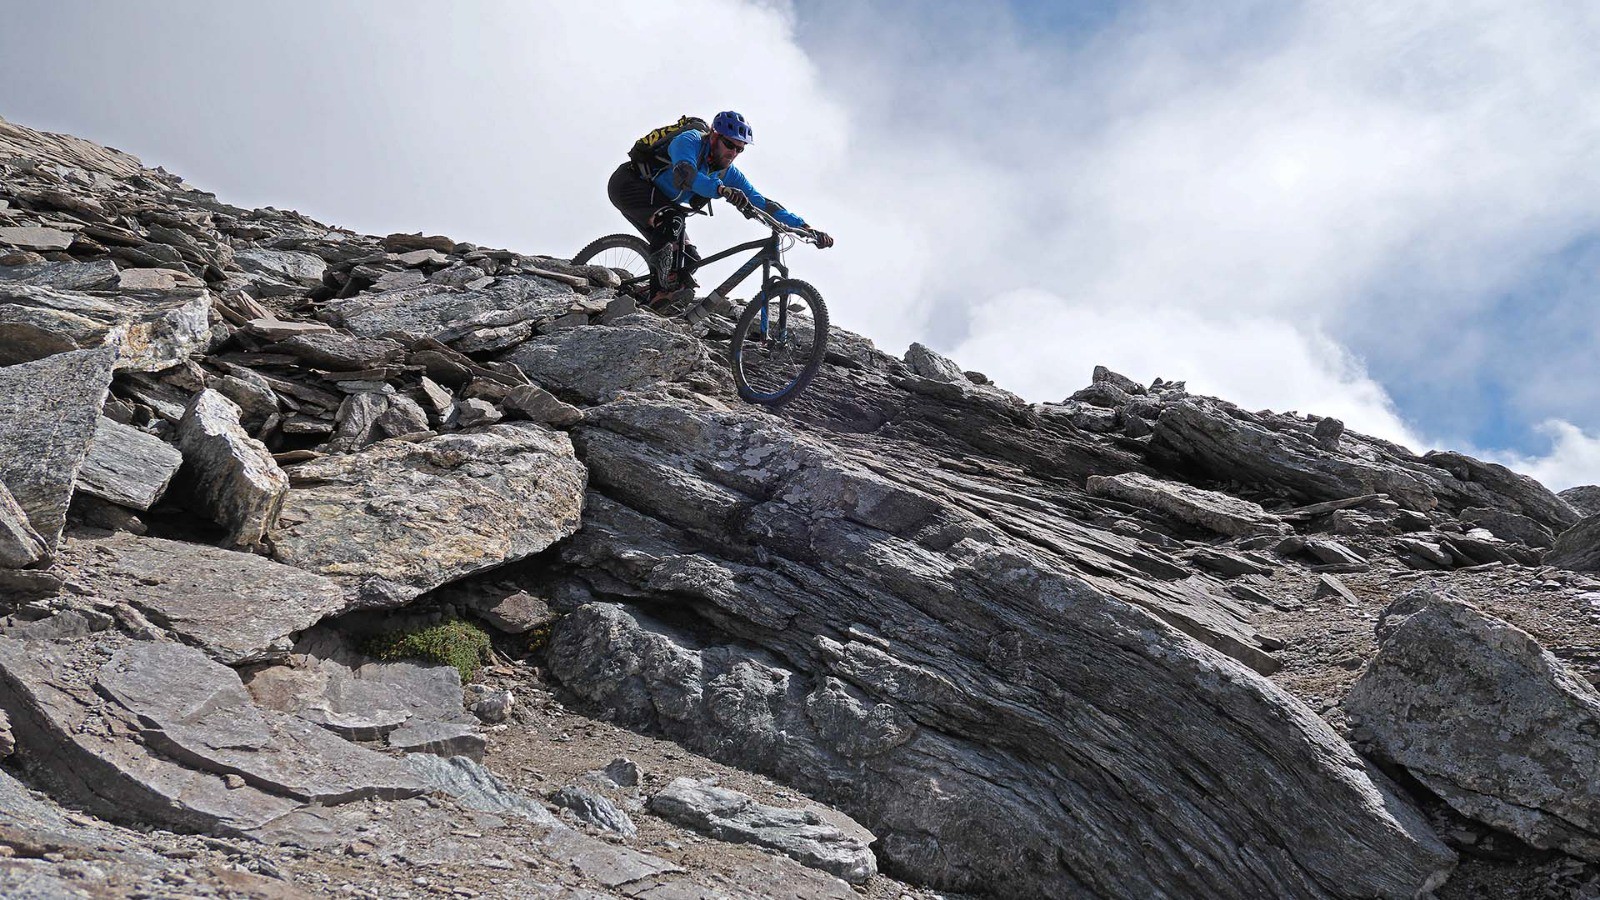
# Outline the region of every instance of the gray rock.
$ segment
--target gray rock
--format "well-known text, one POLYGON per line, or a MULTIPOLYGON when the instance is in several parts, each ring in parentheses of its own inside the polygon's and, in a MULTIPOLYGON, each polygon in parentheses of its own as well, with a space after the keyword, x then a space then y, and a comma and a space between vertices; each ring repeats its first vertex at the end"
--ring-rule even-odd
POLYGON ((88 262, 53 262, 28 265, 0 267, 0 281, 64 291, 86 291, 103 290, 118 283, 118 271, 116 265, 107 259, 88 262))
POLYGON ((1600 514, 1595 514, 1584 519, 1558 536, 1551 550, 1543 557, 1546 564, 1575 571, 1600 571, 1600 514))
POLYGON ((492 691, 472 704, 471 711, 481 722, 492 724, 504 721, 509 715, 515 703, 515 695, 509 691, 492 691))
POLYGON ((1455 566, 1455 561, 1451 554, 1443 549, 1439 544, 1419 539, 1409 538, 1403 538, 1395 542, 1396 549, 1413 556, 1436 568, 1451 568, 1455 566))
POLYGON ((1319 420, 1313 430, 1312 436, 1317 446, 1324 450, 1331 452, 1338 452, 1345 428, 1344 423, 1338 419, 1329 417, 1319 420))
MULTIPOLYGON (((288 664, 254 670, 247 676, 247 687, 259 705, 303 718, 353 740, 380 740, 409 722, 469 725, 473 721, 462 706, 462 689, 458 672, 451 666, 406 661, 384 662, 371 660, 350 648, 338 634, 315 628, 303 636, 288 664)), ((481 751, 482 742, 469 740, 467 746, 481 751)))
POLYGON ((759 804, 747 795, 679 777, 649 799, 649 810, 678 824, 698 830, 720 840, 738 843, 751 843, 774 849, 806 865, 834 874, 852 884, 865 884, 877 871, 877 863, 868 846, 875 837, 858 826, 851 835, 830 823, 814 810, 790 810, 759 804))
POLYGON ((374 431, 388 437, 396 437, 424 432, 430 430, 430 422, 426 411, 415 401, 405 395, 398 395, 388 398, 387 408, 374 422, 374 431))
POLYGON ((1110 410, 1120 408, 1128 404, 1133 400, 1133 396, 1123 390, 1114 382, 1103 381, 1093 383, 1069 396, 1068 402, 1085 404, 1110 410))
POLYGON ((234 261, 245 271, 275 276, 303 287, 312 288, 321 285, 328 264, 321 257, 302 252, 251 248, 235 252, 234 261))
POLYGON ((398 233, 391 234, 384 238, 382 242, 384 249, 392 253, 403 253, 421 250, 432 250, 445 254, 453 252, 456 242, 452 239, 442 235, 424 236, 420 232, 412 234, 398 233))
POLYGON ((620 324, 603 328, 575 328, 532 339, 502 358, 517 366, 534 381, 557 392, 570 395, 586 403, 594 403, 654 384, 677 381, 711 366, 701 342, 688 335, 647 327, 620 324))
POLYGON ((493 404, 486 400, 475 398, 457 400, 448 421, 455 427, 466 429, 498 422, 502 417, 500 410, 493 404))
POLYGON ((1557 495, 1585 517, 1600 514, 1600 485, 1585 485, 1569 488, 1560 492, 1557 495))
POLYGON ((292 636, 345 605, 344 593, 330 580, 255 556, 197 544, 120 533, 104 538, 79 538, 63 541, 60 558, 75 570, 75 579, 106 601, 127 604, 223 664, 242 665, 286 657, 292 636))
POLYGON ((1337 541, 1318 539, 1305 540, 1304 550, 1326 564, 1359 566, 1364 567, 1368 565, 1366 558, 1337 541))
MULTIPOLYGON (((432 336, 445 341, 485 328, 493 328, 557 317, 565 312, 573 296, 571 290, 534 277, 506 277, 484 288, 458 290, 431 283, 398 288, 327 303, 322 314, 335 324, 361 336, 377 336, 397 332, 432 336)), ((421 279, 420 272, 406 271, 403 276, 421 279)))
POLYGON ((404 757, 404 764, 418 777, 435 789, 450 795, 470 809, 498 814, 514 815, 549 828, 562 828, 558 820, 539 802, 512 790, 499 778, 480 764, 463 756, 443 757, 432 754, 411 754, 404 757))
POLYGON ((163 371, 207 344, 210 338, 210 295, 203 291, 177 292, 159 295, 123 294, 112 300, 81 293, 0 282, 0 365, 11 365, 73 350, 113 346, 118 350, 117 368, 144 371, 163 371))
POLYGON ((72 244, 75 236, 70 232, 47 227, 26 226, 22 227, 0 227, 0 243, 26 250, 42 251, 63 250, 72 244))
POLYGON ((1392 603, 1378 622, 1379 650, 1345 700, 1345 708, 1378 755, 1401 766, 1463 815, 1512 833, 1535 847, 1558 850, 1591 861, 1600 860, 1600 781, 1593 776, 1600 767, 1600 693, 1547 652, 1528 634, 1457 599, 1417 590, 1392 603))
POLYGON ((348 395, 340 406, 336 415, 334 433, 325 446, 330 453, 347 453, 357 451, 379 439, 378 422, 390 406, 390 398, 382 393, 363 391, 348 395))
POLYGON ((117 289, 123 291, 171 291, 179 289, 203 289, 208 285, 202 280, 194 277, 186 272, 163 268, 133 268, 122 270, 119 274, 116 284, 117 289))
POLYGON ((510 634, 522 634, 535 628, 550 624, 556 619, 556 615, 545 601, 524 591, 518 591, 502 597, 486 595, 475 596, 470 602, 472 612, 500 631, 510 634))
POLYGON ((257 547, 274 524, 289 488, 289 480, 263 444, 247 434, 240 423, 241 409, 220 393, 207 389, 193 397, 178 428, 178 441, 195 496, 206 514, 229 530, 228 544, 240 547, 257 547))
POLYGON ((607 831, 629 838, 637 837, 638 828, 627 814, 608 799, 577 785, 568 785, 552 793, 548 799, 553 805, 570 811, 581 821, 607 831))
POLYGON ((643 772, 640 766, 632 760, 625 758, 618 758, 607 764, 601 772, 605 778, 618 787, 630 788, 639 787, 643 780, 643 772))
POLYGON ((1314 502, 1383 493, 1407 509, 1425 512, 1437 509, 1454 512, 1469 507, 1495 507, 1526 515, 1552 527, 1565 527, 1577 517, 1567 504, 1531 479, 1459 454, 1431 453, 1419 458, 1397 446, 1345 431, 1337 454, 1318 446, 1313 434, 1297 417, 1247 413, 1227 404, 1200 397, 1165 403, 1147 451, 1152 462, 1163 468, 1194 472, 1314 502))
POLYGON ((419 719, 411 719, 387 735, 387 743, 390 748, 408 753, 425 753, 443 757, 465 757, 477 761, 482 761, 487 744, 475 726, 458 723, 441 722, 419 719))
POLYGON ((1474 507, 1462 510, 1460 517, 1462 522, 1483 528, 1502 540, 1517 542, 1529 547, 1548 548, 1553 545, 1555 537, 1551 530, 1532 518, 1496 508, 1474 507))
POLYGON ((407 267, 418 267, 426 265, 434 266, 447 265, 450 261, 450 256, 433 249, 425 248, 395 255, 395 261, 407 267))
POLYGON ((112 377, 115 350, 65 352, 39 361, 0 368, 0 479, 24 511, 48 553, 59 541, 78 474, 89 452, 112 377))
POLYGON ((556 428, 567 428, 582 421, 584 411, 558 399, 548 391, 536 385, 523 385, 513 389, 500 404, 504 410, 533 422, 556 428))
MULTIPOLYGON (((549 669, 566 687, 630 724, 659 728, 690 747, 822 793, 881 836, 880 851, 897 871, 953 889, 988 889, 1012 897, 1074 896, 1088 883, 1102 896, 1240 895, 1233 879, 1206 889, 1187 866, 1168 876, 1142 866, 1115 865, 1127 816, 1145 833, 1186 836, 1167 846, 1190 847, 1217 834, 1218 821, 1250 820, 1249 828, 1274 833, 1343 831, 1363 835, 1334 858, 1297 855, 1288 849, 1321 846, 1285 838, 1273 865, 1235 864, 1241 878, 1283 884, 1286 871, 1328 870, 1327 881, 1355 895, 1357 882, 1441 883, 1453 860, 1413 809, 1367 772, 1346 745, 1311 713, 1244 668, 1208 651, 1197 653, 1143 615, 1082 669, 1061 667, 1100 642, 1076 632, 1117 611, 1057 586, 1036 588, 1074 607, 1051 619, 1051 628, 1071 631, 1060 643, 965 635, 939 644, 937 672, 866 642, 798 639, 788 647, 818 653, 850 688, 815 720, 804 698, 825 687, 818 676, 795 671, 730 644, 702 646, 668 627, 612 606, 588 605, 562 619, 549 647, 549 669), (1004 701, 967 688, 968 655, 1004 673, 1004 701), (1126 775, 1165 798, 1159 813, 1138 814, 1139 801, 1113 788, 1126 775), (1392 849, 1351 870, 1347 849, 1373 843, 1392 849), (1050 715, 1014 719, 996 709, 1047 704, 1050 715), (1071 797, 1060 815, 1018 797, 1071 797), (1319 813, 1286 818, 1269 812, 1290 793, 1294 808, 1319 813), (1191 677, 1137 675, 1148 666, 1181 666, 1191 677), (1147 656, 1125 641, 1133 634, 1162 645, 1147 656), (1201 778, 1203 788, 1164 775, 1172 765, 1201 778), (1205 807, 1205 820, 1173 819, 1172 809, 1205 807), (1102 749, 1089 763, 1078 755, 1091 732, 1102 749), (1300 747, 1295 753, 1262 757, 1262 745, 1300 747), (1137 652, 1138 667, 1126 670, 1112 660, 1137 652), (1133 777, 1120 760, 1147 774, 1133 777), (1026 755, 998 749, 1027 746, 1026 755)), ((773 607, 772 582, 762 579, 742 586, 744 605, 773 607)), ((842 602, 824 581, 806 580, 824 607, 842 602)), ((797 631, 812 635, 844 625, 823 625, 808 609, 797 631)), ((1023 573, 992 570, 988 576, 1014 591, 1023 573)), ((1270 896, 1324 896, 1322 888, 1283 888, 1270 896)), ((879 606, 873 617, 892 635, 894 614, 879 606)), ((947 569, 938 577, 943 591, 966 578, 947 569)), ((855 551, 882 566, 886 557, 862 543, 855 551)), ((740 629, 770 642, 774 632, 745 624, 740 629)), ((1231 858, 1206 853, 1208 863, 1231 858)))
POLYGON ((123 425, 101 416, 97 423, 95 436, 79 475, 78 490, 118 505, 141 511, 148 510, 164 493, 184 460, 181 452, 164 441, 138 429, 123 425))
POLYGON ((472 433, 448 434, 421 443, 383 442, 355 454, 326 457, 295 467, 295 485, 284 502, 280 529, 273 533, 273 557, 290 565, 328 575, 357 594, 360 606, 397 606, 448 581, 539 552, 577 529, 586 477, 566 435, 527 425, 501 424, 472 433))
MULTIPOLYGON (((96 690, 95 677, 106 657, 75 644, 0 639, 0 706, 10 715, 19 750, 17 757, 32 780, 55 796, 109 820, 237 835, 286 815, 300 805, 298 801, 251 786, 230 787, 220 773, 189 768, 126 736, 154 730, 132 712, 96 690)), ((221 666, 204 673, 225 697, 225 677, 238 678, 221 666)), ((197 683, 170 685, 174 691, 192 695, 205 687, 197 683)), ((186 672, 153 673, 165 689, 169 678, 182 678, 186 672)), ((194 659, 205 660, 197 651, 189 651, 194 659)))
POLYGON ((328 331, 321 332, 300 334, 280 341, 274 346, 275 350, 291 354, 313 366, 334 371, 355 371, 369 369, 401 361, 405 356, 405 347, 389 338, 359 337, 328 331))
POLYGON ((454 409, 455 399, 453 394, 427 376, 422 376, 416 396, 428 415, 430 422, 436 425, 442 425, 454 409))
POLYGON ((329 805, 361 799, 396 799, 417 795, 426 789, 401 765, 385 755, 357 747, 311 724, 256 708, 234 671, 205 657, 197 650, 173 644, 145 642, 117 651, 99 672, 95 685, 146 723, 146 741, 165 754, 197 770, 240 775, 248 784, 274 794, 329 805))
POLYGON ((0 568, 24 568, 42 560, 48 555, 48 548, 44 540, 31 525, 26 512, 14 498, 4 484, 0 482, 0 568))
POLYGON ((1197 548, 1186 555, 1190 560, 1200 567, 1227 577, 1235 577, 1243 575, 1270 575, 1275 570, 1273 566, 1242 555, 1215 548, 1197 548))
POLYGON ((1102 365, 1096 365, 1092 371, 1091 383, 1098 384, 1108 384, 1127 394, 1135 396, 1146 394, 1146 388, 1141 384, 1102 365))
POLYGON ((1337 599, 1350 606, 1359 606, 1359 600, 1336 576, 1324 573, 1319 575, 1314 591, 1314 597, 1321 599, 1337 599))
POLYGON ((241 422, 253 431, 279 412, 279 402, 276 394, 266 380, 247 369, 240 368, 237 374, 230 374, 214 381, 210 386, 239 406, 241 410, 241 422))
POLYGON ((912 372, 919 376, 941 382, 968 382, 967 378, 956 363, 922 344, 913 342, 905 353, 905 360, 912 372))
POLYGON ((1476 487, 1475 494, 1496 502, 1460 504, 1457 509, 1473 506, 1490 506, 1525 515, 1555 530, 1568 528, 1583 517, 1572 506, 1531 477, 1514 472, 1502 465, 1484 462, 1460 453, 1445 451, 1430 451, 1421 457, 1425 462, 1449 472, 1459 481, 1476 487))
POLYGON ((1136 472, 1113 476, 1090 476, 1086 490, 1093 496, 1102 496, 1159 510, 1187 523, 1200 526, 1224 535, 1287 534, 1292 530, 1278 518, 1268 513, 1257 504, 1220 493, 1171 482, 1164 482, 1136 472))

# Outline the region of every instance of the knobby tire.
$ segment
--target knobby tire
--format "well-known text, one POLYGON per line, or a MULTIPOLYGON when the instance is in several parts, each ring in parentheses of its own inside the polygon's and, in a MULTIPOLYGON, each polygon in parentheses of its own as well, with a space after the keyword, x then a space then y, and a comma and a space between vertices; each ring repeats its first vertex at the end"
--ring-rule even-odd
POLYGON ((818 372, 825 356, 829 324, 827 308, 819 292, 809 283, 796 279, 782 279, 769 284, 760 296, 746 304, 734 330, 731 347, 732 370, 740 398, 777 409, 802 393, 818 372), (769 329, 777 328, 779 309, 798 302, 802 303, 811 317, 809 322, 790 311, 787 324, 792 333, 787 335, 770 334, 764 342, 760 333, 759 317, 764 306, 769 310, 769 329), (804 340, 810 330, 810 347, 797 346, 794 342, 804 340))

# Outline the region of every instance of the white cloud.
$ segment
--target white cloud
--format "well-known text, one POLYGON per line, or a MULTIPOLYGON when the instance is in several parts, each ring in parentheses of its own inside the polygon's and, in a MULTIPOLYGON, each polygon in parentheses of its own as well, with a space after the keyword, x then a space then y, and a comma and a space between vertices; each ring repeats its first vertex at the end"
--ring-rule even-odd
POLYGON ((1386 394, 1345 350, 1321 334, 1275 319, 1246 315, 1213 320, 1179 307, 1128 307, 1109 310, 1067 303, 1062 298, 1036 291, 1019 291, 996 299, 978 311, 973 335, 953 351, 960 365, 982 371, 998 383, 1031 398, 1058 400, 1089 383, 1092 366, 1102 364, 1146 384, 1158 377, 1186 381, 1189 391, 1230 400, 1264 394, 1275 397, 1277 411, 1295 410, 1340 418, 1352 429, 1416 448, 1424 443, 1398 415, 1386 394))
POLYGON ((1566 421, 1553 419, 1540 424, 1537 430, 1551 441, 1550 451, 1543 455, 1525 455, 1488 452, 1484 457, 1535 478, 1552 490, 1561 491, 1573 486, 1600 484, 1600 434, 1591 434, 1566 421))

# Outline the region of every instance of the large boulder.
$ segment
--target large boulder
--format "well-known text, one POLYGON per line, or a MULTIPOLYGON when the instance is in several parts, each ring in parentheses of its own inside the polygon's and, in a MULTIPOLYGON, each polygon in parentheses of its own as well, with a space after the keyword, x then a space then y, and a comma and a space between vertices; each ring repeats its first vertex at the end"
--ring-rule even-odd
POLYGON ((1322 446, 1315 427, 1290 416, 1250 413, 1221 402, 1199 397, 1164 404, 1148 448, 1151 459, 1168 468, 1246 484, 1307 502, 1331 501, 1382 492, 1406 508, 1419 511, 1440 510, 1456 513, 1471 507, 1491 507, 1526 516, 1555 531, 1569 526, 1579 518, 1570 505, 1532 479, 1458 453, 1432 452, 1418 458, 1399 446, 1344 431, 1334 451, 1322 446))
POLYGON ((37 361, 0 368, 0 482, 7 487, 48 549, 53 549, 60 538, 73 491, 95 434, 112 377, 117 352, 111 349, 66 352, 37 361))
POLYGON ((677 381, 711 366, 702 342, 686 334, 642 325, 618 325, 614 326, 567 329, 529 340, 502 358, 522 369, 531 379, 553 391, 590 404, 608 400, 625 391, 638 389, 652 384, 677 381))
POLYGON ((274 559, 342 582, 358 607, 394 607, 449 581, 537 553, 577 530, 587 473, 575 457, 568 436, 529 424, 500 424, 477 431, 449 434, 418 443, 384 441, 353 454, 326 457, 295 467, 277 530, 271 535, 274 559))
POLYGON ((1585 517, 1600 514, 1600 485, 1585 485, 1569 488, 1560 492, 1557 495, 1585 517))
POLYGON ((1550 551, 1544 558, 1545 564, 1576 571, 1600 571, 1600 513, 1589 516, 1559 535, 1550 551))
POLYGON ((653 728, 730 763, 770 774, 840 808, 878 835, 885 870, 942 887, 1018 897, 1411 896, 1441 883, 1454 861, 1413 807, 1389 789, 1319 717, 1254 672, 1107 592, 1119 580, 1135 581, 1155 605, 1157 579, 1132 568, 1137 557, 1074 539, 1070 531, 1014 535, 932 490, 932 475, 909 473, 929 491, 897 483, 765 414, 662 401, 624 400, 594 408, 574 433, 595 488, 582 532, 563 546, 562 560, 575 567, 560 596, 570 605, 595 596, 669 610, 673 621, 710 623, 716 630, 673 627, 642 609, 598 602, 583 604, 556 625, 547 658, 550 670, 574 693, 629 724, 653 728), (1080 545, 1102 569, 1080 573, 1070 560, 1080 545))
POLYGON ((1343 704, 1362 738, 1381 757, 1399 765, 1463 814, 1514 834, 1535 847, 1559 850, 1592 861, 1600 861, 1600 746, 1600 692, 1553 657, 1528 634, 1461 601, 1420 589, 1401 598, 1387 609, 1378 622, 1379 650, 1343 704))
POLYGON ((268 531, 273 527, 289 487, 289 480, 263 443, 249 435, 240 422, 242 412, 234 402, 215 390, 206 389, 193 396, 178 427, 178 441, 190 479, 192 492, 205 513, 229 531, 228 544, 240 547, 258 547, 268 531))

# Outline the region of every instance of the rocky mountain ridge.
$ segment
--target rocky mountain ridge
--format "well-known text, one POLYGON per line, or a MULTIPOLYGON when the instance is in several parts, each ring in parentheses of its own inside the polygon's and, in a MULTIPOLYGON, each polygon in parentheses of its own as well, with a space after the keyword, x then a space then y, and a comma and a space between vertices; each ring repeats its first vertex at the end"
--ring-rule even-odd
POLYGON ((558 897, 820 897, 956 890, 1005 897, 1408 897, 1470 890, 1487 879, 1537 897, 1600 890, 1600 797, 1582 788, 1600 735, 1600 580, 1600 521, 1590 487, 1554 494, 1523 475, 1455 453, 1417 454, 1318 417, 1247 411, 1162 380, 1146 386, 1104 369, 1062 403, 1030 404, 919 344, 896 358, 841 330, 813 387, 779 414, 738 402, 726 370, 727 319, 702 332, 633 308, 611 270, 420 235, 360 236, 287 211, 238 209, 113 149, 0 121, 0 565, 0 707, 11 721, 0 885, 107 894, 156 889, 175 867, 132 828, 211 836, 181 873, 189 892, 267 896, 336 890, 318 876, 355 859, 369 892, 558 897), (362 649, 375 631, 464 618, 495 630, 497 660, 465 686, 455 667, 374 659, 362 649), (738 781, 744 793, 617 762, 575 769, 567 708, 665 745, 657 760, 738 781), (665 822, 772 852, 690 859, 665 822), (1317 654, 1346 622, 1372 636, 1330 665, 1317 654), (528 766, 568 772, 572 783, 517 789, 528 766), (804 793, 812 807, 778 804, 778 784, 804 793))

